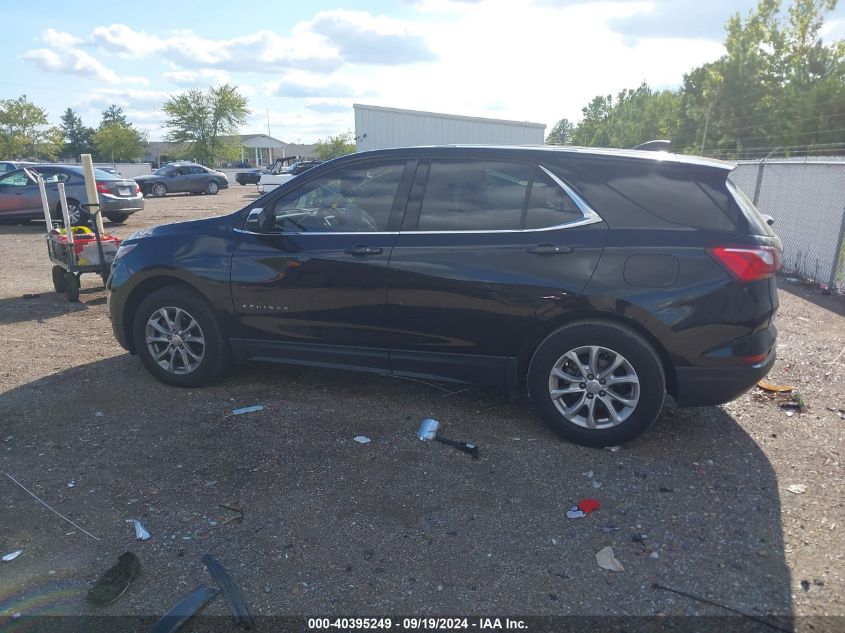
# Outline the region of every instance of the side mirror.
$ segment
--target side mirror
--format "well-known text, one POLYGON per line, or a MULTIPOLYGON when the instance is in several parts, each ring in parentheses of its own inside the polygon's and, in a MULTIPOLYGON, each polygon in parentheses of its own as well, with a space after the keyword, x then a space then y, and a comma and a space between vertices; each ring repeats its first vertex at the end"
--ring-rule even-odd
POLYGON ((245 224, 245 228, 263 233, 269 232, 270 226, 269 215, 264 208, 255 208, 250 211, 245 224))

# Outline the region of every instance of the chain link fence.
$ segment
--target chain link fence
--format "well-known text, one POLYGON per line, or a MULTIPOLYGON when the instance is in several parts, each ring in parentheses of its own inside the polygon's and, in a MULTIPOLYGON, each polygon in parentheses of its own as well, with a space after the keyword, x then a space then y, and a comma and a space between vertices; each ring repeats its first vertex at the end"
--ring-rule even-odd
POLYGON ((826 284, 840 291, 845 289, 842 252, 845 229, 845 159, 804 157, 793 159, 774 159, 759 161, 740 161, 729 178, 752 199, 761 213, 770 215, 775 221, 773 227, 784 243, 784 273, 794 274, 826 284))

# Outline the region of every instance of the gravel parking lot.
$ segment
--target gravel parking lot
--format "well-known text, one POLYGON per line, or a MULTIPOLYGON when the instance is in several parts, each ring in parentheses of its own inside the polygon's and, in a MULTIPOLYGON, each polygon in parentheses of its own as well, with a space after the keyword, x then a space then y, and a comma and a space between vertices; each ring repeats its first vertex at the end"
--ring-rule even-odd
MULTIPOLYGON (((208 577, 199 558, 210 551, 232 572, 257 615, 491 614, 496 615, 727 615, 719 608, 651 587, 655 583, 693 593, 757 616, 779 616, 779 626, 801 630, 842 630, 845 625, 845 558, 842 455, 845 418, 845 303, 812 287, 782 282, 779 359, 769 380, 795 385, 810 411, 787 416, 775 396, 756 390, 725 406, 682 410, 669 405, 647 436, 618 450, 591 450, 558 442, 523 402, 510 403, 491 390, 424 384, 387 377, 258 364, 245 365, 217 386, 185 391, 159 384, 113 340, 99 277, 85 276, 79 305, 53 293, 42 225, 0 226, 0 457, 0 553, 23 550, 14 561, 0 563, 0 629, 15 614, 159 615, 208 577), (85 602, 86 587, 128 549, 139 556, 143 574, 120 600, 97 611, 85 602), (414 436, 421 417, 440 419, 445 436, 475 441, 482 449, 478 462, 443 445, 422 443, 414 436), (9 480, 6 472, 100 540, 90 538, 44 508, 9 480), (584 497, 598 498, 602 508, 582 519, 566 519, 566 511, 584 497), (595 553, 610 544, 625 570, 617 573, 598 568, 595 553), (135 541, 129 518, 141 519, 152 534, 150 541, 135 541), (264 411, 233 417, 234 407, 262 403, 264 411), (231 520, 235 513, 221 503, 243 508, 243 520, 231 520), (352 441, 359 433, 372 439, 368 445, 352 441)), ((233 211, 255 196, 255 188, 234 185, 216 196, 174 196, 146 201, 146 210, 110 230, 123 238, 141 227, 233 211)), ((226 614, 220 597, 205 612, 226 614)))

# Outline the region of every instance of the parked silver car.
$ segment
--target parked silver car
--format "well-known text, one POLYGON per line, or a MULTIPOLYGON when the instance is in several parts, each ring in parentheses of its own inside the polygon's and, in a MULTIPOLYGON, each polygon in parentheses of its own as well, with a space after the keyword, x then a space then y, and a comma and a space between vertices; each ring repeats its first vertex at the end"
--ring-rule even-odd
MULTIPOLYGON (((57 183, 64 182, 71 223, 79 223, 81 208, 80 203, 87 200, 83 169, 77 166, 65 165, 39 165, 12 170, 0 176, 0 220, 23 220, 43 218, 42 204, 35 174, 41 174, 45 181, 49 205, 54 219, 61 219, 57 183)), ((95 168, 96 185, 101 212, 109 221, 122 224, 131 214, 144 209, 143 196, 138 185, 132 180, 125 179, 95 168)))

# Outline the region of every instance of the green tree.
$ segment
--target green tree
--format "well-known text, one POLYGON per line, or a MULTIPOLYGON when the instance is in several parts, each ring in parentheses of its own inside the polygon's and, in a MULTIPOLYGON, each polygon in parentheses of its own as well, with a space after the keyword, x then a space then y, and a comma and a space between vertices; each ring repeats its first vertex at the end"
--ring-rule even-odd
POLYGON ((130 124, 115 122, 103 125, 94 133, 93 143, 99 158, 110 162, 129 161, 134 161, 140 158, 144 154, 146 143, 145 135, 137 130, 130 124))
POLYGON ((105 110, 102 113, 101 127, 116 123, 124 125, 128 125, 128 122, 122 108, 116 104, 112 104, 105 110))
POLYGON ((573 143, 573 134, 576 126, 567 119, 563 118, 554 126, 545 141, 546 144, 555 145, 568 145, 573 143))
POLYGON ((48 125, 48 115, 46 110, 28 101, 26 94, 16 99, 0 100, 0 150, 4 156, 15 158, 46 158, 52 160, 57 156, 61 143, 61 132, 56 128, 48 125))
POLYGON ((93 139, 95 132, 93 128, 84 126, 80 116, 71 108, 67 108, 61 118, 61 123, 60 127, 63 137, 63 143, 60 154, 62 157, 76 159, 83 153, 93 153, 94 149, 93 144, 93 139))
POLYGON ((239 127, 245 123, 249 112, 247 99, 237 91, 236 87, 225 84, 204 92, 197 90, 190 90, 170 98, 163 106, 163 110, 167 117, 164 125, 169 129, 167 140, 189 147, 193 155, 203 164, 214 164, 217 158, 230 153, 219 137, 237 134, 239 127))
POLYGON ((353 135, 351 131, 344 133, 318 140, 315 146, 314 153, 317 158, 321 160, 327 160, 356 152, 356 147, 353 141, 353 135))

